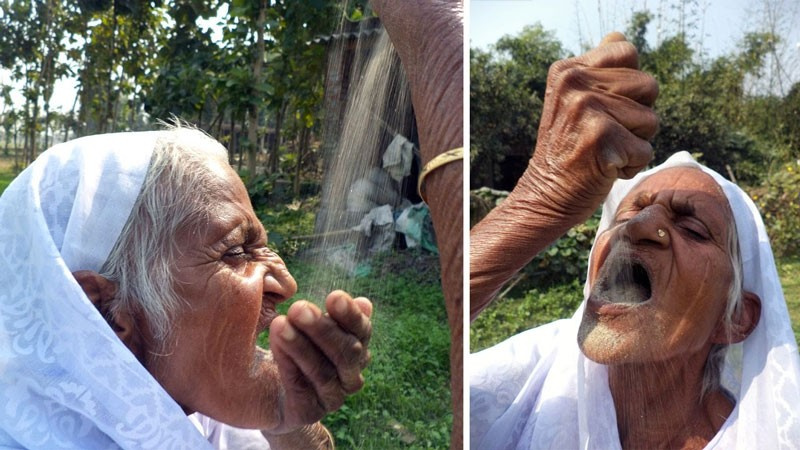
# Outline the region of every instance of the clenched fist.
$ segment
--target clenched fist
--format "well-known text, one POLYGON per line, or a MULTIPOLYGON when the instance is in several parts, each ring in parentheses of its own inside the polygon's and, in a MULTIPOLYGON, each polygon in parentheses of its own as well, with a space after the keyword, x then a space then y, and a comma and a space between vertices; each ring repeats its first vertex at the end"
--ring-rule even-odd
POLYGON ((540 195, 549 199, 553 213, 586 218, 598 208, 617 178, 631 178, 651 161, 653 152, 649 141, 657 131, 658 119, 651 107, 658 94, 658 85, 653 77, 638 70, 638 55, 636 49, 620 33, 612 33, 605 37, 598 47, 578 57, 556 62, 549 71, 544 106, 535 153, 526 172, 519 182, 512 195, 523 201, 525 196, 540 195))

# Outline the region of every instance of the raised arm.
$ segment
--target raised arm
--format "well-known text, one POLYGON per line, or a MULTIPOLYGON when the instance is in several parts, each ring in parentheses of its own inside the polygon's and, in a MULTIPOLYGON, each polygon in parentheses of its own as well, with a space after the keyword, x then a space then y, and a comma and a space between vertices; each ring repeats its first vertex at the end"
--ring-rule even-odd
POLYGON ((617 178, 631 178, 649 163, 653 154, 649 141, 657 132, 658 120, 652 108, 659 89, 654 78, 638 70, 638 55, 636 49, 619 33, 611 33, 595 48, 581 56, 556 62, 549 71, 543 112, 535 151, 527 169, 508 198, 471 230, 470 257, 470 313, 472 320, 486 307, 505 283, 537 254, 573 226, 586 220, 600 205, 617 178))
MULTIPOLYGON (((461 0, 371 0, 399 55, 408 78, 419 132, 422 163, 426 164, 438 155, 463 145, 463 6, 461 0)), ((451 448, 461 448, 462 404, 463 268, 463 162, 459 160, 444 165, 430 172, 424 182, 424 188, 439 246, 442 283, 451 335, 450 365, 451 369, 451 388, 453 403, 453 427, 451 448)))

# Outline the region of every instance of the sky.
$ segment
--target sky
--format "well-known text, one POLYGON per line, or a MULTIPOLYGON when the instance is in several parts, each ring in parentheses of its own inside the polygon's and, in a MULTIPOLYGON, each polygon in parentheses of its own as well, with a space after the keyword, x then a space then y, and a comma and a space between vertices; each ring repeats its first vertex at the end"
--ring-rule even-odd
POLYGON ((792 81, 800 81, 800 2, 796 0, 569 0, 469 0, 468 24, 470 46, 485 49, 505 35, 518 33, 525 25, 541 23, 544 28, 553 32, 566 49, 574 54, 582 52, 582 43, 595 45, 610 31, 624 31, 633 12, 646 9, 655 16, 649 28, 648 39, 651 46, 676 29, 679 22, 679 4, 685 4, 686 17, 694 17, 695 23, 687 24, 686 29, 695 34, 689 39, 708 59, 734 52, 745 32, 762 29, 768 5, 776 20, 776 28, 785 39, 782 46, 786 70, 792 73, 792 81))

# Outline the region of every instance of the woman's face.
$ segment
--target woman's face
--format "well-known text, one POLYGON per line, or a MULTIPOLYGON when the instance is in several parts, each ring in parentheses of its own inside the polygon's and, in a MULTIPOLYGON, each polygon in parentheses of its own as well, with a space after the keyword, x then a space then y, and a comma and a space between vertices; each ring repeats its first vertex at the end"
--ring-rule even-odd
POLYGON ((709 347, 721 322, 733 277, 730 256, 727 243, 731 232, 732 215, 725 195, 710 176, 697 169, 680 167, 663 170, 647 178, 631 191, 619 205, 613 226, 598 237, 590 263, 589 283, 591 287, 579 333, 579 343, 584 354, 591 359, 604 364, 645 362, 692 354, 709 347))
POLYGON ((207 219, 194 229, 188 228, 178 233, 176 239, 181 251, 174 266, 174 288, 183 302, 169 339, 160 353, 147 356, 147 367, 171 396, 187 411, 198 411, 227 423, 244 427, 272 423, 279 399, 279 376, 268 354, 256 346, 257 337, 277 315, 275 305, 295 295, 296 284, 280 257, 266 247, 267 234, 254 212, 244 186, 234 171, 226 165, 213 163, 213 170, 218 173, 220 182, 216 201, 208 205, 207 219))

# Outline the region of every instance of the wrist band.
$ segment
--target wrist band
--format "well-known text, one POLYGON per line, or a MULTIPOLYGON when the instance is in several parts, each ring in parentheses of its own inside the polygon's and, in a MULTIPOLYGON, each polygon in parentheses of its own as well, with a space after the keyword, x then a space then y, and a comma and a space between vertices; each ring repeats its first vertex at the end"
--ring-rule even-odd
POLYGON ((328 445, 325 448, 329 450, 335 450, 335 446, 334 439, 330 431, 325 426, 321 426, 326 436, 328 445))
POLYGON ((423 168, 419 176, 418 183, 418 192, 423 201, 427 204, 423 189, 423 183, 425 178, 429 173, 438 168, 451 162, 463 159, 463 147, 459 147, 450 150, 438 155, 428 162, 423 168))

